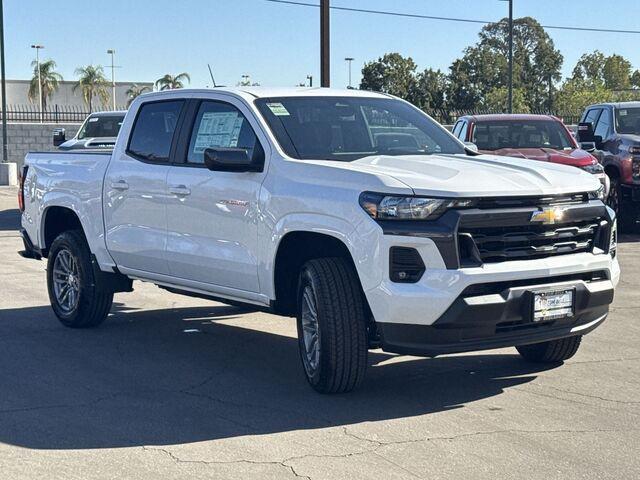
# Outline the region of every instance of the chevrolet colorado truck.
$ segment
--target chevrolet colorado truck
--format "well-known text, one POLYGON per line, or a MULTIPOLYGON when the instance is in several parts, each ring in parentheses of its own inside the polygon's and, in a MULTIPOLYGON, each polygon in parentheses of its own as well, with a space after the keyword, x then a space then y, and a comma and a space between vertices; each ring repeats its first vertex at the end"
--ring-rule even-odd
POLYGON ((218 88, 150 93, 137 98, 127 113, 113 152, 60 152, 27 154, 19 192, 25 258, 47 258, 48 291, 53 310, 64 326, 95 327, 107 317, 115 292, 131 291, 133 279, 151 282, 173 292, 247 305, 296 319, 301 362, 308 381, 319 393, 346 392, 359 385, 365 375, 368 349, 427 356, 514 346, 527 361, 559 362, 575 355, 582 337, 605 321, 619 276, 614 213, 604 205, 601 185, 594 176, 567 166, 476 154, 420 110, 405 101, 383 94, 353 90, 303 89, 218 88))
POLYGON ((611 178, 611 188, 607 200, 608 205, 616 211, 622 230, 639 232, 640 226, 640 102, 624 102, 620 103, 606 103, 587 106, 578 125, 578 139, 585 148, 590 148, 603 165, 606 173, 611 178))
POLYGON ((486 115, 467 115, 459 118, 453 128, 453 134, 463 142, 474 144, 479 152, 504 156, 525 158, 573 166, 595 175, 605 187, 605 195, 607 195, 610 187, 609 177, 605 174, 603 167, 593 155, 580 147, 571 133, 560 119, 551 115, 527 114, 490 114, 486 115))

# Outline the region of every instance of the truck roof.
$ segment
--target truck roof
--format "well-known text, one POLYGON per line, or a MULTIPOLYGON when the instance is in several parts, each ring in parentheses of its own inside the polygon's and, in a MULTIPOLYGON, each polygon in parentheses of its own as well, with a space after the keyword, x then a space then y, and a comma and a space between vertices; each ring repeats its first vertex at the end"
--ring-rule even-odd
POLYGON ((551 115, 539 114, 480 114, 478 115, 465 115, 459 118, 470 119, 475 122, 490 121, 503 121, 507 120, 520 121, 543 120, 559 120, 551 115))
POLYGON ((640 108, 640 101, 629 101, 627 102, 604 102, 587 106, 585 110, 593 107, 612 106, 616 108, 640 108))
POLYGON ((371 91, 352 89, 340 89, 317 87, 252 87, 217 87, 206 89, 185 89, 167 90, 160 92, 144 93, 141 97, 148 98, 156 96, 166 96, 170 95, 179 96, 182 94, 224 93, 242 97, 250 101, 257 98, 288 97, 307 97, 328 96, 351 97, 388 98, 391 96, 385 94, 371 91))

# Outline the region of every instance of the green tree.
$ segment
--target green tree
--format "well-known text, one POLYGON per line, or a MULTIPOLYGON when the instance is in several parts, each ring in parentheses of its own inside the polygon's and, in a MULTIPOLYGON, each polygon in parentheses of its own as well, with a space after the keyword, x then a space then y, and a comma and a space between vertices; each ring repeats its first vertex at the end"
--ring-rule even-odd
POLYGON ((416 80, 413 84, 412 90, 409 93, 409 101, 420 108, 425 110, 432 109, 439 109, 444 108, 446 99, 447 79, 446 75, 439 70, 434 70, 429 68, 416 75, 416 80))
POLYGON ((635 70, 631 77, 631 83, 633 88, 640 88, 640 70, 635 70))
POLYGON ((586 53, 581 56, 573 70, 571 79, 582 82, 587 85, 591 86, 604 84, 603 67, 605 63, 606 57, 602 52, 596 50, 591 53, 586 53))
MULTIPOLYGON (((486 95, 508 85, 508 19, 503 19, 499 22, 489 24, 483 27, 479 35, 479 43, 466 49, 462 58, 454 61, 450 69, 449 105, 455 109, 479 107, 486 95)), ((532 17, 525 17, 514 20, 514 66, 513 85, 514 89, 522 89, 526 106, 532 110, 545 108, 549 101, 549 91, 553 84, 561 79, 560 75, 563 57, 541 25, 532 17)), ((507 105, 507 98, 504 97, 504 109, 507 105)))
POLYGON ((632 65, 627 59, 618 54, 614 54, 607 56, 597 50, 596 51, 582 55, 573 70, 571 80, 582 81, 584 85, 590 88, 598 86, 603 86, 607 89, 612 90, 630 89, 632 85, 632 65))
POLYGON ((73 91, 80 89, 85 104, 89 107, 89 112, 93 111, 93 99, 97 97, 99 98, 103 107, 107 105, 110 97, 109 90, 110 84, 105 77, 103 67, 99 65, 87 65, 87 66, 76 69, 75 74, 79 76, 77 84, 73 86, 73 91))
POLYGON ((164 90, 177 89, 184 88, 184 82, 185 80, 190 83, 190 75, 186 71, 175 76, 170 74, 166 74, 155 82, 155 87, 159 90, 164 90))
POLYGON ((630 62, 622 56, 614 54, 606 58, 603 69, 603 72, 605 87, 609 89, 616 90, 629 89, 631 85, 632 66, 630 62))
POLYGON ((417 81, 415 73, 417 66, 411 57, 404 57, 398 53, 387 53, 376 61, 365 63, 362 72, 362 77, 360 89, 375 91, 391 94, 407 100, 411 100, 411 95, 415 92, 417 81))
POLYGON ((152 89, 148 86, 141 86, 134 83, 128 88, 126 92, 127 98, 127 107, 129 107, 134 100, 139 96, 144 93, 152 89))
POLYGON ((33 68, 33 76, 30 83, 28 93, 28 97, 31 102, 39 102, 38 97, 40 91, 38 84, 40 78, 41 80, 42 104, 45 111, 47 108, 47 100, 51 99, 53 95, 59 88, 59 84, 63 79, 61 75, 55 71, 56 65, 55 61, 50 59, 40 63, 39 75, 38 72, 38 65, 35 60, 30 64, 33 68))

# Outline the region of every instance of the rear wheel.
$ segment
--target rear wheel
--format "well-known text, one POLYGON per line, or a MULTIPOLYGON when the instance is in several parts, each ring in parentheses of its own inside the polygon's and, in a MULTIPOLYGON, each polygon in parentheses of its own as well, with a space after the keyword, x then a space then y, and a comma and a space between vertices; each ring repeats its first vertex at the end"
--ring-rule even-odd
POLYGON ((366 323, 363 294, 354 268, 344 258, 323 258, 309 261, 303 266, 300 277, 298 293, 298 309, 297 320, 299 349, 306 377, 313 388, 320 393, 339 393, 351 391, 362 382, 366 370, 368 349, 366 323))
POLYGON ((574 356, 580 345, 582 336, 573 336, 557 340, 535 344, 518 346, 516 348, 520 355, 525 359, 532 362, 541 363, 557 363, 568 359, 574 356))
POLYGON ((90 251, 82 232, 75 230, 61 233, 53 242, 48 256, 47 273, 48 293, 53 310, 60 321, 66 326, 74 328, 84 328, 97 326, 105 320, 111 307, 113 299, 113 292, 106 290, 97 282, 92 268, 90 251))

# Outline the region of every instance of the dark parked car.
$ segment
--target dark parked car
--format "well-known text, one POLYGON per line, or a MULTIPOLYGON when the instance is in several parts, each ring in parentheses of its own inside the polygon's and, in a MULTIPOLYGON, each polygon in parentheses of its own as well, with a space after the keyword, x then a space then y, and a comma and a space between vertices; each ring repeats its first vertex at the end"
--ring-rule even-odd
POLYGON ((611 187, 607 202, 616 212, 622 229, 633 230, 638 230, 638 218, 640 211, 640 102, 625 102, 623 103, 606 103, 594 105, 587 107, 578 126, 577 136, 579 141, 584 147, 593 149, 593 153, 600 161, 611 180, 611 187))
POLYGON ((74 138, 66 141, 66 133, 64 129, 55 129, 53 135, 53 144, 61 150, 94 149, 113 149, 117 136, 127 111, 107 111, 105 112, 96 112, 89 115, 84 122, 74 138))

